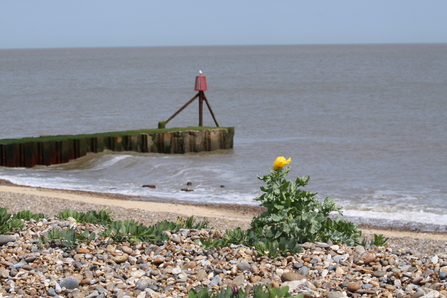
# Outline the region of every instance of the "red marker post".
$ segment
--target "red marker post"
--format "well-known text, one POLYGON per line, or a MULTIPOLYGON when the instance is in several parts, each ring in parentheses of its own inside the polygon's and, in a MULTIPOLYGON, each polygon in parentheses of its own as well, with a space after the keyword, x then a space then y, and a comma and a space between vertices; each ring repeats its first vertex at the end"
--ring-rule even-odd
POLYGON ((208 108, 217 127, 219 127, 218 123, 215 117, 211 107, 204 93, 207 89, 206 76, 203 76, 201 71, 199 71, 200 75, 196 77, 194 90, 199 92, 182 107, 175 113, 166 121, 160 121, 158 127, 161 128, 165 128, 166 124, 182 111, 190 104, 196 99, 199 98, 199 126, 203 126, 203 102, 205 102, 208 108))

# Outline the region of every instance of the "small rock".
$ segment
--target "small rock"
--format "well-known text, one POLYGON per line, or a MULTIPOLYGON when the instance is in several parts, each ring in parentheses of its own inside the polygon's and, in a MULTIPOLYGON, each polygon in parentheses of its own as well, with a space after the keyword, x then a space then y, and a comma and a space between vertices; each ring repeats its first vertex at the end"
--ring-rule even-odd
POLYGON ((137 278, 141 278, 141 277, 145 276, 146 272, 142 270, 135 270, 137 271, 132 271, 130 275, 133 277, 137 278))
POLYGON ((418 288, 415 293, 410 297, 413 298, 418 298, 424 296, 426 294, 423 290, 422 288, 418 288))
POLYGON ((0 268, 0 277, 3 278, 7 278, 11 277, 9 275, 9 270, 5 269, 7 268, 1 267, 0 268))
POLYGON ((111 259, 116 263, 119 264, 124 262, 127 261, 128 257, 128 256, 129 255, 126 254, 122 255, 115 256, 111 259))
POLYGON ((11 266, 11 267, 15 269, 19 269, 23 268, 23 266, 27 265, 23 262, 19 262, 15 264, 11 266))
POLYGON ((288 286, 289 288, 289 292, 294 292, 299 290, 302 286, 307 284, 307 280, 303 279, 301 280, 297 280, 284 282, 282 285, 282 287, 288 286))
POLYGON ((244 261, 245 262, 239 262, 241 263, 237 264, 237 268, 241 271, 251 270, 250 269, 250 265, 249 263, 244 261))
POLYGON ((422 280, 424 279, 422 278, 424 277, 420 276, 415 278, 412 280, 412 283, 416 285, 420 285, 422 280))
POLYGON ((327 294, 327 298, 339 298, 348 297, 346 293, 347 292, 345 292, 332 291, 327 294))
POLYGON ((129 255, 133 253, 132 247, 131 249, 129 246, 122 246, 121 249, 124 253, 129 254, 129 255))
POLYGON ((379 278, 384 276, 388 273, 387 272, 382 270, 377 270, 379 271, 374 271, 373 274, 373 276, 378 277, 379 277, 379 278))
POLYGON ((142 185, 142 187, 154 189, 156 188, 156 185, 151 185, 145 184, 147 185, 142 185))
POLYGON ((66 278, 61 281, 60 286, 70 290, 74 289, 78 287, 80 283, 78 279, 75 277, 74 277, 71 276, 66 278))
POLYGON ((197 263, 193 261, 192 261, 185 263, 183 266, 184 269, 192 269, 197 266, 197 263))
POLYGON ((361 287, 362 289, 362 283, 354 282, 350 282, 352 283, 349 283, 347 287, 348 291, 353 292, 354 292, 360 289, 361 287))
POLYGON ((374 254, 367 254, 363 257, 362 258, 365 264, 368 264, 375 261, 376 257, 374 254))
POLYGON ((447 279, 447 272, 441 272, 439 275, 439 279, 443 280, 446 279, 447 279))
POLYGON ((88 248, 81 247, 76 250, 78 254, 85 254, 90 253, 90 250, 86 249, 88 248))
POLYGON ((170 239, 172 241, 178 244, 182 243, 181 242, 181 239, 179 235, 175 234, 173 234, 170 239))
POLYGON ((234 279, 232 283, 232 284, 236 286, 240 286, 244 284, 245 283, 245 279, 243 275, 240 275, 235 278, 234 279))
POLYGON ((302 275, 298 273, 292 272, 286 272, 281 275, 281 281, 284 282, 288 281, 301 280, 306 278, 302 275))
POLYGON ((10 242, 14 242, 16 241, 16 237, 11 235, 0 235, 0 245, 4 245, 10 242))
POLYGON ((436 255, 431 258, 431 262, 434 264, 437 264, 439 260, 439 257, 436 255))
POLYGON ((135 288, 138 290, 144 291, 149 285, 149 283, 147 279, 141 279, 136 283, 135 288))
POLYGON ((322 242, 317 242, 316 245, 316 247, 324 248, 328 248, 330 246, 326 243, 322 242))
POLYGON ((158 265, 159 265, 165 262, 165 257, 161 256, 162 255, 159 255, 155 256, 155 257, 153 261, 153 264, 158 265))
POLYGON ((57 296, 57 294, 54 288, 49 288, 48 291, 48 295, 50 296, 54 296, 52 297, 57 296))
POLYGON ((207 278, 208 275, 207 274, 205 270, 200 270, 199 272, 198 270, 197 276, 197 280, 200 281, 206 278, 207 278))
POLYGON ((214 286, 219 285, 220 281, 221 283, 221 278, 219 276, 215 276, 217 277, 214 277, 212 281, 210 282, 210 286, 214 286))
POLYGON ((423 298, 436 298, 440 297, 440 293, 438 291, 434 290, 431 291, 423 296, 423 298))
POLYGON ((92 279, 90 278, 84 278, 86 279, 82 279, 80 282, 80 285, 89 285, 91 283, 92 279))
POLYGON ((300 268, 298 272, 300 274, 305 277, 309 274, 309 268, 306 266, 304 266, 300 268))

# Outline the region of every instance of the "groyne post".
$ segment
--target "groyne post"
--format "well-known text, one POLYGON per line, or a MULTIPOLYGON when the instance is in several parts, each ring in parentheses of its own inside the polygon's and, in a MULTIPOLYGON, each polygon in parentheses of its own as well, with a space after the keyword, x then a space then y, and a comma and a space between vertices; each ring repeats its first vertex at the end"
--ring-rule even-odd
POLYGON ((71 160, 84 156, 89 152, 98 153, 107 150, 119 152, 124 151, 130 151, 146 153, 182 154, 192 152, 199 152, 233 148, 234 127, 228 127, 226 128, 195 129, 188 130, 146 133, 142 132, 137 134, 134 132, 120 132, 110 136, 111 132, 106 136, 97 135, 71 136, 66 136, 62 139, 57 137, 43 139, 37 138, 24 142, 20 139, 3 143, 0 139, 0 166, 13 167, 32 167, 36 165, 49 165, 65 163, 71 160))

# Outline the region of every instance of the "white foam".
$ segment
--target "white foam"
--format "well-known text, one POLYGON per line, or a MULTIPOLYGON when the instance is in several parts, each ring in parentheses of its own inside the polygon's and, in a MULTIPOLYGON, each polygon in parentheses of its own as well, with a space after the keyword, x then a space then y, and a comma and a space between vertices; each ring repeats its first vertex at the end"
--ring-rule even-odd
POLYGON ((132 157, 131 155, 123 155, 107 154, 109 155, 105 155, 101 156, 100 160, 92 167, 92 170, 101 170, 109 168, 115 165, 119 162, 127 158, 132 157))
POLYGON ((423 210, 415 211, 403 210, 400 212, 388 212, 355 210, 343 210, 343 215, 351 217, 368 218, 378 220, 390 221, 393 220, 397 221, 414 222, 426 224, 447 225, 447 214, 436 214, 429 212, 424 212, 423 210))

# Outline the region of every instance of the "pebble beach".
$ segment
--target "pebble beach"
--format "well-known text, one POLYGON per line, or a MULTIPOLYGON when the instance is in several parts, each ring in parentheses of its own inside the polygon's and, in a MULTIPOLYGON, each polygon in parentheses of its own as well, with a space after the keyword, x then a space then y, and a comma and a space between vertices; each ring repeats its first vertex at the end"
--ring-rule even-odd
MULTIPOLYGON (((176 233, 168 233, 169 240, 158 246, 150 243, 113 243, 99 238, 70 252, 56 246, 38 246, 38 238, 55 227, 100 232, 104 226, 61 220, 54 216, 65 208, 81 212, 109 210, 114 220, 133 219, 145 225, 150 225, 163 220, 176 221, 183 213, 119 206, 113 203, 101 204, 94 200, 97 196, 120 202, 130 202, 131 198, 118 195, 63 191, 85 197, 86 201, 68 200, 55 195, 33 194, 0 190, 0 206, 13 213, 25 210, 44 214, 45 218, 38 221, 27 221, 23 230, 13 234, 0 236, 0 296, 5 297, 187 297, 190 290, 205 287, 216 291, 230 285, 249 290, 257 284, 271 285, 276 288, 288 286, 293 295, 301 293, 308 297, 447 297, 447 243, 445 234, 416 233, 409 231, 388 229, 383 231, 389 238, 387 246, 382 247, 358 246, 352 247, 335 243, 304 243, 302 253, 285 257, 271 258, 259 255, 250 247, 234 245, 230 247, 207 249, 194 243, 196 239, 212 237, 217 238, 225 236, 225 229, 250 228, 250 218, 262 211, 261 207, 245 206, 198 206, 205 211, 193 215, 200 220, 206 220, 213 229, 193 230, 181 230, 176 233), (214 209, 216 217, 201 216, 214 209)), ((373 227, 360 226, 366 239, 371 239, 373 227)), ((1 181, 0 185, 14 187, 6 181, 1 181)), ((189 205, 174 204, 183 210, 189 205)))

